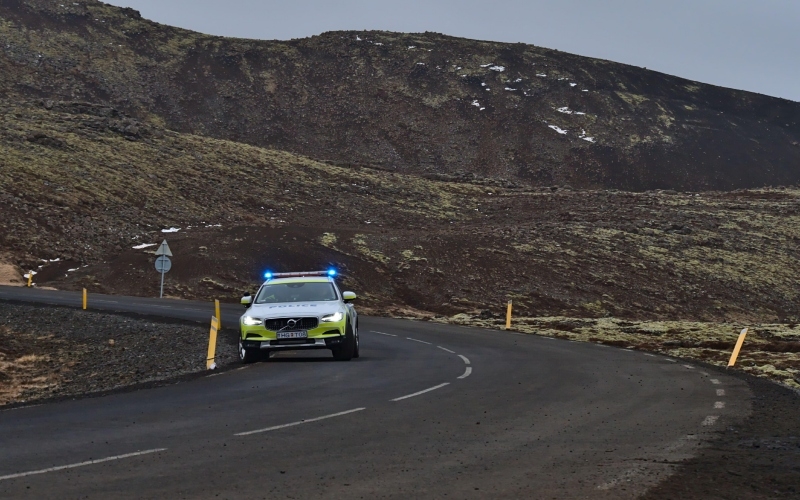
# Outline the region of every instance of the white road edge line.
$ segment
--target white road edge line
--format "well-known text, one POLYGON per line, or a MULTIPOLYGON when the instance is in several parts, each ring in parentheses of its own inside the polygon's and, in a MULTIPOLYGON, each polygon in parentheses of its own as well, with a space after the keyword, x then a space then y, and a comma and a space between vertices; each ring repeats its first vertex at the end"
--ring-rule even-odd
POLYGON ((455 354, 455 352, 446 348, 445 348, 441 346, 437 346, 438 348, 443 350, 449 353, 451 353, 455 354))
POLYGON ((721 409, 725 408, 726 403, 721 401, 719 401, 714 403, 714 408, 717 409, 721 409))
POLYGON ((396 398, 390 401, 398 401, 406 399, 413 397, 432 391, 446 386, 450 384, 449 382, 446 382, 427 389, 414 393, 396 398))
POLYGON ((416 339, 408 337, 407 338, 407 339, 413 341, 425 344, 431 345, 432 343, 416 339))
POLYGON ((44 404, 31 404, 33 405, 22 406, 11 408, 5 409, 1 409, 0 412, 14 411, 19 410, 36 407, 38 406, 42 406, 44 404))
POLYGON ((375 333, 388 336, 397 337, 397 335, 393 334, 376 331, 371 331, 371 333, 375 333))
POLYGON ((466 357, 463 355, 459 355, 461 354, 457 355, 463 360, 466 365, 470 365, 470 360, 466 357))
POLYGON ((678 361, 668 358, 664 358, 666 359, 666 361, 675 363, 678 361))
POLYGON ((644 353, 645 356, 651 357, 655 357, 655 355, 647 353, 644 353))
POLYGON ((458 377, 458 379, 464 379, 471 375, 472 371, 472 367, 471 366, 467 366, 464 374, 458 377))
POLYGON ((286 424, 279 425, 266 428, 233 434, 236 436, 245 436, 253 434, 266 432, 280 429, 300 425, 306 423, 314 422, 322 420, 336 417, 364 410, 367 408, 362 407, 324 416, 307 419, 286 424))
POLYGON ((166 448, 159 448, 120 455, 77 463, 38 470, 0 476, 0 481, 5 480, 34 475, 63 470, 73 468, 90 465, 133 457, 148 454, 159 452, 167 450, 166 448))
POLYGON ((707 416, 704 420, 701 425, 706 426, 711 426, 715 424, 719 417, 717 416, 707 416))

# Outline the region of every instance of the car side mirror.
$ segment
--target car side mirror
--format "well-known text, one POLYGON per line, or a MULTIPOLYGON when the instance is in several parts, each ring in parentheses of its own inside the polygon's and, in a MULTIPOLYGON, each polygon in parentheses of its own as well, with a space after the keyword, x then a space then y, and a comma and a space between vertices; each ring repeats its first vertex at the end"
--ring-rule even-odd
POLYGON ((241 299, 240 303, 247 308, 251 305, 252 301, 252 296, 248 293, 246 293, 241 299))
POLYGON ((356 299, 358 297, 357 296, 354 292, 348 291, 344 292, 343 293, 343 300, 346 302, 350 302, 356 299))

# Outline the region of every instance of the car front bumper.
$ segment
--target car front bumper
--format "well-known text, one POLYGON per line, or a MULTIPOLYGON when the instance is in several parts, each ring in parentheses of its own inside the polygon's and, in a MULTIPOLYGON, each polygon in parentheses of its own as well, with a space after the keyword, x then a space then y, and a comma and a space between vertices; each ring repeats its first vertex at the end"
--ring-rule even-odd
POLYGON ((248 349, 255 348, 263 350, 296 350, 319 349, 329 349, 335 347, 343 342, 344 335, 322 338, 293 339, 275 340, 252 340, 248 339, 242 340, 242 346, 248 349))

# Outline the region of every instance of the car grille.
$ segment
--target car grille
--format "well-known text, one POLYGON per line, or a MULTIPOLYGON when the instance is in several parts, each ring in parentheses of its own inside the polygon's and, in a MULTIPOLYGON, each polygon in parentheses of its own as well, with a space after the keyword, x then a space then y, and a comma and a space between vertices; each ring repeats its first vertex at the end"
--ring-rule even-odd
POLYGON ((272 331, 278 331, 283 329, 288 330, 309 330, 318 327, 318 318, 314 317, 306 317, 304 318, 277 318, 265 320, 265 329, 272 331), (294 319, 296 323, 293 327, 289 327, 289 320, 294 319))

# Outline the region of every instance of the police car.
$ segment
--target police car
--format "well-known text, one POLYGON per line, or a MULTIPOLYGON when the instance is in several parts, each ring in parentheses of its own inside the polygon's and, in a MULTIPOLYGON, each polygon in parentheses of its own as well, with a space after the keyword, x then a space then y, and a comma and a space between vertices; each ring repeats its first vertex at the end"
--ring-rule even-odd
POLYGON ((247 309, 240 319, 239 355, 242 363, 250 363, 259 359, 261 355, 281 350, 330 349, 335 359, 345 361, 359 357, 358 315, 352 303, 357 298, 354 292, 341 292, 334 279, 336 270, 323 271, 280 273, 266 273, 264 282, 254 296, 247 294, 240 301, 247 309))

